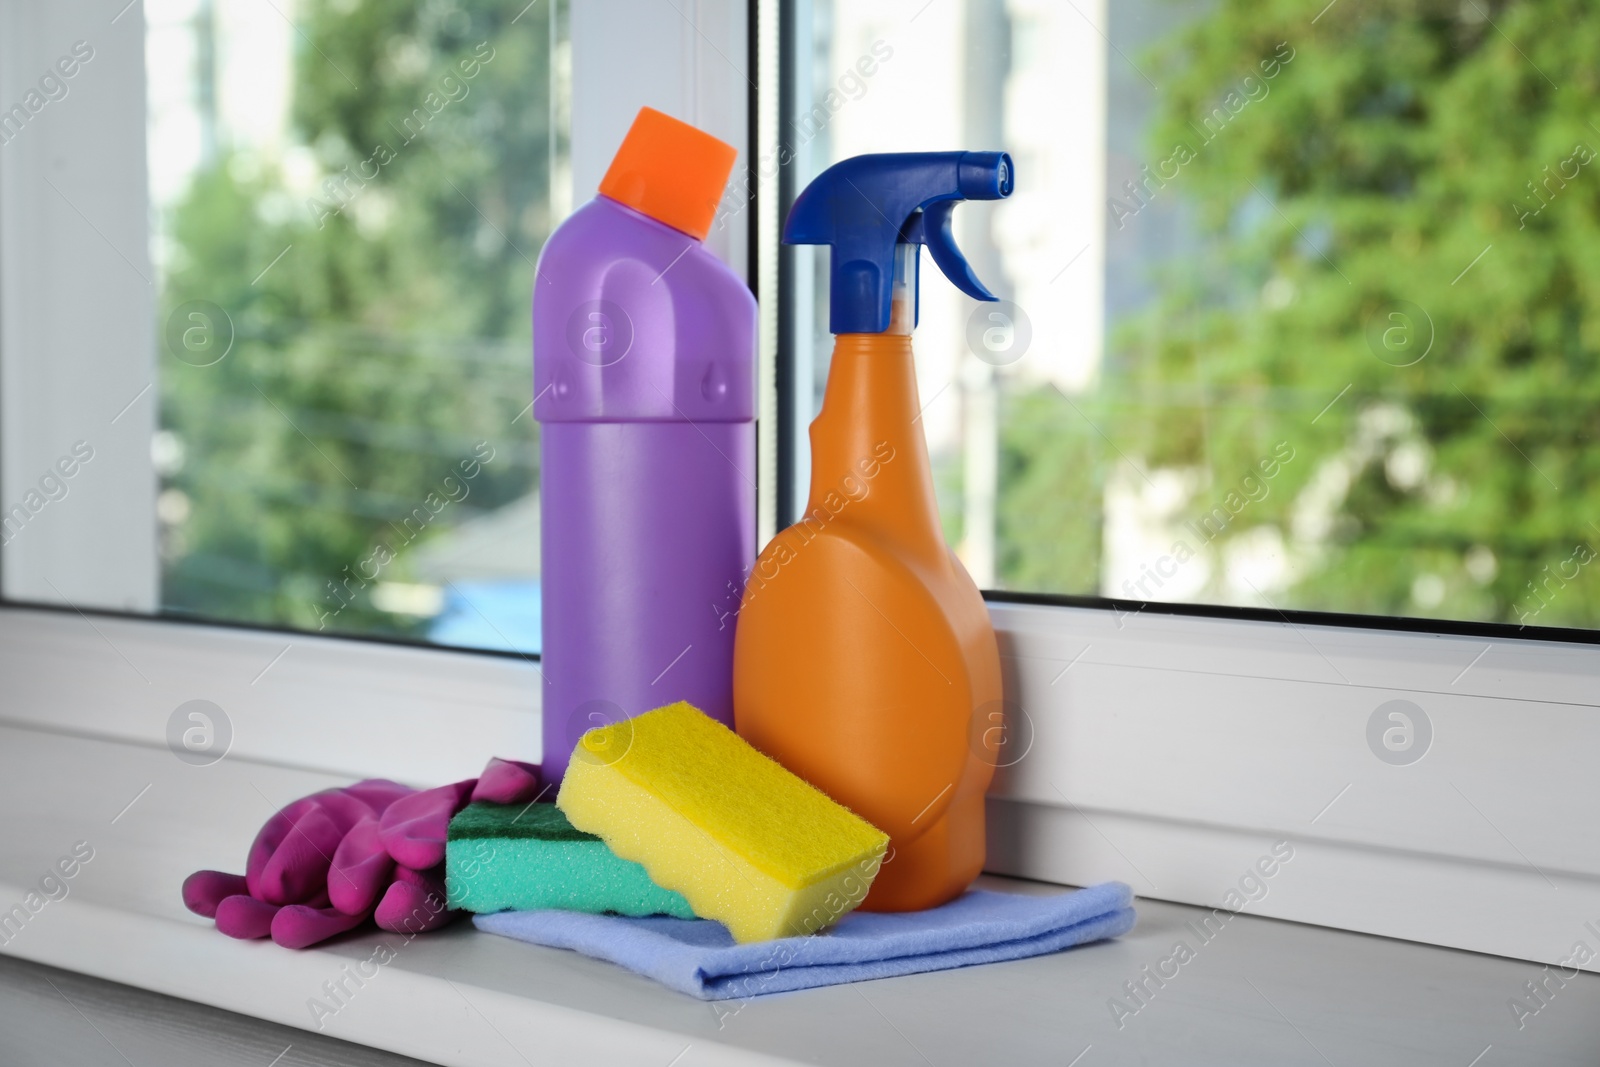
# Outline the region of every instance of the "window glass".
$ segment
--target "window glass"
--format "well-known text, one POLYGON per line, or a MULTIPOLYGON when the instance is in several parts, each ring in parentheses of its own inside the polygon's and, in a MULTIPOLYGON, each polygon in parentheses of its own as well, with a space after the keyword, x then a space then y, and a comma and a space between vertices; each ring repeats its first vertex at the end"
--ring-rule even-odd
POLYGON ((565 46, 560 5, 474 0, 381 4, 344 0, 147 0, 146 12, 153 259, 159 276, 160 426, 151 451, 158 476, 162 612, 347 633, 395 635, 490 649, 539 650, 537 435, 531 412, 529 297, 534 263, 547 233, 566 211, 565 46))
MULTIPOLYGON (((948 537, 980 585, 998 589, 1587 628, 1600 621, 1600 499, 1587 384, 1597 366, 1600 101, 1590 62, 1600 44, 1600 14, 1580 0, 1388 4, 1167 0, 980 0, 872 5, 819 0, 795 53, 804 76, 787 129, 802 184, 830 162, 866 151, 1004 147, 1016 158, 1017 192, 1008 202, 960 208, 956 233, 980 276, 1008 300, 991 306, 961 297, 924 259, 918 350, 926 426, 948 537)), ((820 307, 806 311, 797 350, 819 390, 830 344, 820 307)), ((827 292, 821 255, 800 293, 827 292)))

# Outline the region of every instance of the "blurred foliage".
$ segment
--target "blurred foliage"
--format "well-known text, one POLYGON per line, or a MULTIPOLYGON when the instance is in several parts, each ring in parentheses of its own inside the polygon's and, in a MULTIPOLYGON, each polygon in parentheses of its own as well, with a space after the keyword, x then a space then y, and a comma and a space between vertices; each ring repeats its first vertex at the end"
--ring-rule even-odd
POLYGON ((1002 423, 998 479, 996 570, 1010 589, 1098 593, 1099 543, 1103 527, 1103 443, 1060 393, 1048 388, 1014 398, 1002 423))
MULTIPOLYGON (((1600 622, 1600 567, 1588 566, 1600 544, 1600 451, 1593 448, 1600 359, 1600 141, 1600 18, 1589 0, 1370 0, 1332 5, 1312 24, 1303 0, 1220 0, 1210 14, 1179 29, 1140 65, 1162 73, 1147 158, 1155 165, 1191 150, 1153 195, 1180 198, 1208 235, 1200 253, 1162 268, 1159 300, 1114 335, 1097 393, 1077 401, 1143 467, 1199 470, 1199 486, 1174 521, 1193 522, 1211 511, 1282 441, 1295 450, 1262 499, 1243 506, 1209 550, 1267 531, 1281 537, 1293 568, 1276 606, 1591 627, 1600 622)), ((1006 423, 1001 531, 1004 584, 1098 592, 1096 551, 1065 530, 1100 530, 1094 506, 1055 518, 1061 491, 1098 502, 1098 486, 1067 484, 1054 459, 1082 464, 1081 423, 1070 411, 1036 418, 1049 394, 1014 396, 1006 423)), ((1227 587, 1216 566, 1201 600, 1260 602, 1227 587)), ((1127 466, 1115 452, 1096 457, 1102 471, 1127 466)))
MULTIPOLYGON (((203 300, 223 309, 237 336, 226 358, 164 357, 161 369, 162 425, 181 442, 182 465, 167 473, 165 487, 188 497, 187 517, 164 526, 163 606, 167 611, 331 630, 415 633, 419 621, 372 606, 370 578, 377 545, 400 553, 380 577, 403 580, 408 575, 404 521, 420 507, 430 516, 417 544, 475 513, 531 492, 536 480, 536 423, 520 411, 531 401, 528 316, 534 261, 552 224, 549 216, 552 136, 549 21, 543 14, 518 19, 526 0, 463 0, 459 3, 307 1, 299 5, 292 138, 297 144, 282 161, 228 150, 225 129, 216 156, 169 215, 163 236, 170 255, 162 293, 163 342, 178 357, 169 322, 180 311, 177 333, 190 321, 185 303, 203 300), (461 494, 442 487, 483 440, 495 451, 480 473, 457 483, 468 494, 440 509, 427 508, 433 500, 461 494)), ((215 321, 220 346, 227 321, 215 321)))

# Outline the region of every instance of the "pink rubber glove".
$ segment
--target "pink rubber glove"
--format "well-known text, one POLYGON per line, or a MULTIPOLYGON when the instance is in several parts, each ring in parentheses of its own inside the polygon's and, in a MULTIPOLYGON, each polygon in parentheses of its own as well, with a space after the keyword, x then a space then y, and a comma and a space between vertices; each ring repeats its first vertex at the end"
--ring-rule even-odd
POLYGON ((352 914, 376 907, 374 917, 381 928, 401 933, 420 933, 447 924, 456 914, 443 907, 446 897, 441 873, 449 821, 469 802, 519 803, 538 796, 539 768, 535 765, 494 758, 480 777, 409 795, 391 804, 375 826, 364 821, 351 829, 335 854, 328 879, 331 902, 338 910, 352 914))
POLYGON ((419 870, 430 868, 443 862, 445 842, 449 820, 468 803, 478 779, 466 780, 415 793, 396 802, 385 811, 380 821, 378 836, 382 846, 397 864, 419 870))
POLYGON ((214 871, 202 870, 190 875, 183 883, 182 892, 184 905, 191 911, 208 918, 215 917, 220 903, 231 896, 248 894, 247 880, 243 876, 214 871))
MULTIPOLYGON (((367 780, 343 789, 327 790, 293 802, 269 818, 251 845, 245 877, 212 871, 198 871, 183 883, 183 901, 194 913, 216 918, 218 929, 229 936, 246 939, 263 937, 272 932, 280 907, 299 904, 316 910, 329 907, 329 873, 333 856, 351 827, 365 822, 374 824, 392 802, 414 792, 405 786, 382 780, 367 780)), ((333 879, 343 884, 345 874, 333 879)))
POLYGON ((403 866, 395 868, 395 879, 388 887, 374 914, 374 919, 380 928, 396 933, 411 934, 427 932, 445 925, 454 919, 457 913, 446 909, 446 895, 442 868, 421 872, 403 866))
POLYGON ((384 847, 397 864, 421 872, 444 862, 449 820, 469 803, 479 801, 507 804, 529 801, 538 794, 539 771, 536 765, 492 758, 479 779, 470 779, 414 794, 392 804, 381 818, 379 836, 384 847))
POLYGON ((371 911, 391 881, 395 863, 379 840, 379 818, 367 817, 358 822, 340 842, 333 856, 327 880, 328 895, 332 906, 345 914, 362 915, 371 911))
POLYGON ((302 902, 326 889, 332 856, 351 827, 363 819, 375 818, 378 813, 358 796, 342 790, 330 790, 293 802, 270 818, 254 840, 247 862, 246 876, 249 895, 271 904, 284 905, 302 902))
POLYGON ((481 777, 421 792, 384 780, 370 780, 296 800, 269 819, 252 845, 245 877, 212 871, 198 871, 183 883, 183 902, 192 912, 216 919, 220 932, 244 939, 268 936, 284 947, 303 948, 356 927, 372 916, 383 929, 410 935, 442 927, 456 916, 445 907, 442 865, 449 819, 473 800, 512 804, 538 798, 538 766, 492 758, 481 777))
POLYGON ((470 798, 470 802, 484 802, 506 804, 527 802, 541 794, 539 787, 541 772, 539 765, 522 762, 491 758, 477 781, 470 798))
POLYGON ((304 948, 350 930, 363 923, 369 917, 365 914, 349 915, 330 907, 320 908, 302 904, 281 907, 271 919, 270 934, 274 943, 287 948, 304 948))

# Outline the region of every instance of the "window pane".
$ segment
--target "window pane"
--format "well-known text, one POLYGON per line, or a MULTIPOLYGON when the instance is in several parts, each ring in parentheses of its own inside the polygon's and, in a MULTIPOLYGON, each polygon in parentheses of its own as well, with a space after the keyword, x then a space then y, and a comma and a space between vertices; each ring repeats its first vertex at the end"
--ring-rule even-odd
POLYGON ((529 298, 534 261, 552 224, 565 212, 564 57, 559 8, 518 0, 375 4, 346 0, 148 0, 149 161, 159 288, 161 427, 151 451, 158 472, 162 611, 345 633, 397 635, 483 648, 539 650, 537 432, 531 413, 529 298))
MULTIPOLYGON (((959 209, 957 236, 982 279, 1015 304, 983 305, 960 296, 924 261, 918 371, 947 534, 977 581, 992 588, 1587 628, 1600 621, 1600 510, 1586 381, 1597 364, 1595 305, 1600 289, 1597 94, 1590 61, 1600 40, 1600 16, 1578 0, 1464 3, 1268 5, 1241 0, 969 0, 964 4, 863 5, 819 2, 802 56, 811 91, 789 126, 805 181, 830 162, 859 152, 958 147, 1011 150, 1018 169, 1012 200, 959 209)), ((804 340, 821 382, 828 349, 825 318, 814 308, 804 340)))

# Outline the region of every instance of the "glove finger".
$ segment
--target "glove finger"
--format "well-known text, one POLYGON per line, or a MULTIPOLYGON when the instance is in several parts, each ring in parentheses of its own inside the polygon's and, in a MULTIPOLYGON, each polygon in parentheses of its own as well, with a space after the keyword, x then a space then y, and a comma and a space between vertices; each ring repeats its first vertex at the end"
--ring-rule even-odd
POLYGON ((541 773, 538 765, 495 758, 491 758, 478 780, 471 794, 471 802, 486 802, 504 804, 528 802, 538 795, 541 773))
POLYGON ((359 820, 378 813, 359 796, 352 795, 343 789, 329 789, 298 799, 276 812, 262 827, 252 845, 247 862, 246 877, 254 882, 286 841, 296 836, 296 828, 314 812, 319 812, 336 828, 340 837, 359 820))
MULTIPOLYGON (((326 796, 319 806, 342 831, 347 831, 358 822, 365 818, 378 816, 381 812, 370 803, 368 798, 381 799, 387 795, 382 792, 358 791, 353 787, 346 787, 326 796)), ((384 802, 384 807, 395 798, 391 796, 384 802)))
POLYGON ((368 918, 367 914, 348 915, 333 908, 315 908, 305 905, 290 905, 280 909, 271 921, 271 935, 274 942, 282 947, 305 948, 358 926, 368 918))
POLYGON ((380 928, 394 933, 411 934, 428 932, 447 924, 455 918, 457 913, 447 909, 445 887, 435 872, 421 872, 402 866, 395 869, 395 877, 375 911, 374 918, 380 928))
POLYGON ((303 903, 326 888, 328 871, 334 854, 348 827, 342 826, 325 809, 311 808, 298 818, 258 874, 249 880, 251 895, 277 905, 303 903))
POLYGON ((446 891, 443 866, 421 870, 404 866, 396 866, 393 881, 406 883, 430 893, 434 893, 443 901, 446 897, 446 891))
POLYGON ((217 904, 215 915, 217 929, 227 936, 239 939, 256 939, 268 936, 279 908, 248 895, 240 894, 227 897, 217 904))
POLYGON ((336 909, 347 914, 363 914, 372 909, 390 880, 395 862, 379 841, 377 817, 369 817, 356 824, 340 842, 334 854, 327 878, 328 898, 336 909))
POLYGON ((476 778, 463 781, 414 794, 396 801, 383 813, 379 830, 381 843, 398 864, 418 870, 425 870, 443 863, 449 820, 464 806, 477 783, 476 778))
POLYGON ((215 918, 219 903, 228 897, 248 893, 247 881, 243 876, 216 871, 204 870, 195 872, 185 879, 182 888, 182 898, 185 905, 191 912, 209 918, 215 918))
POLYGON ((379 816, 394 801, 418 791, 387 779, 367 779, 345 788, 345 792, 360 799, 370 807, 379 816))
POLYGON ((293 801, 273 814, 262 827, 252 843, 248 856, 245 877, 253 882, 266 866, 285 837, 289 834, 297 820, 318 806, 319 793, 293 801))

